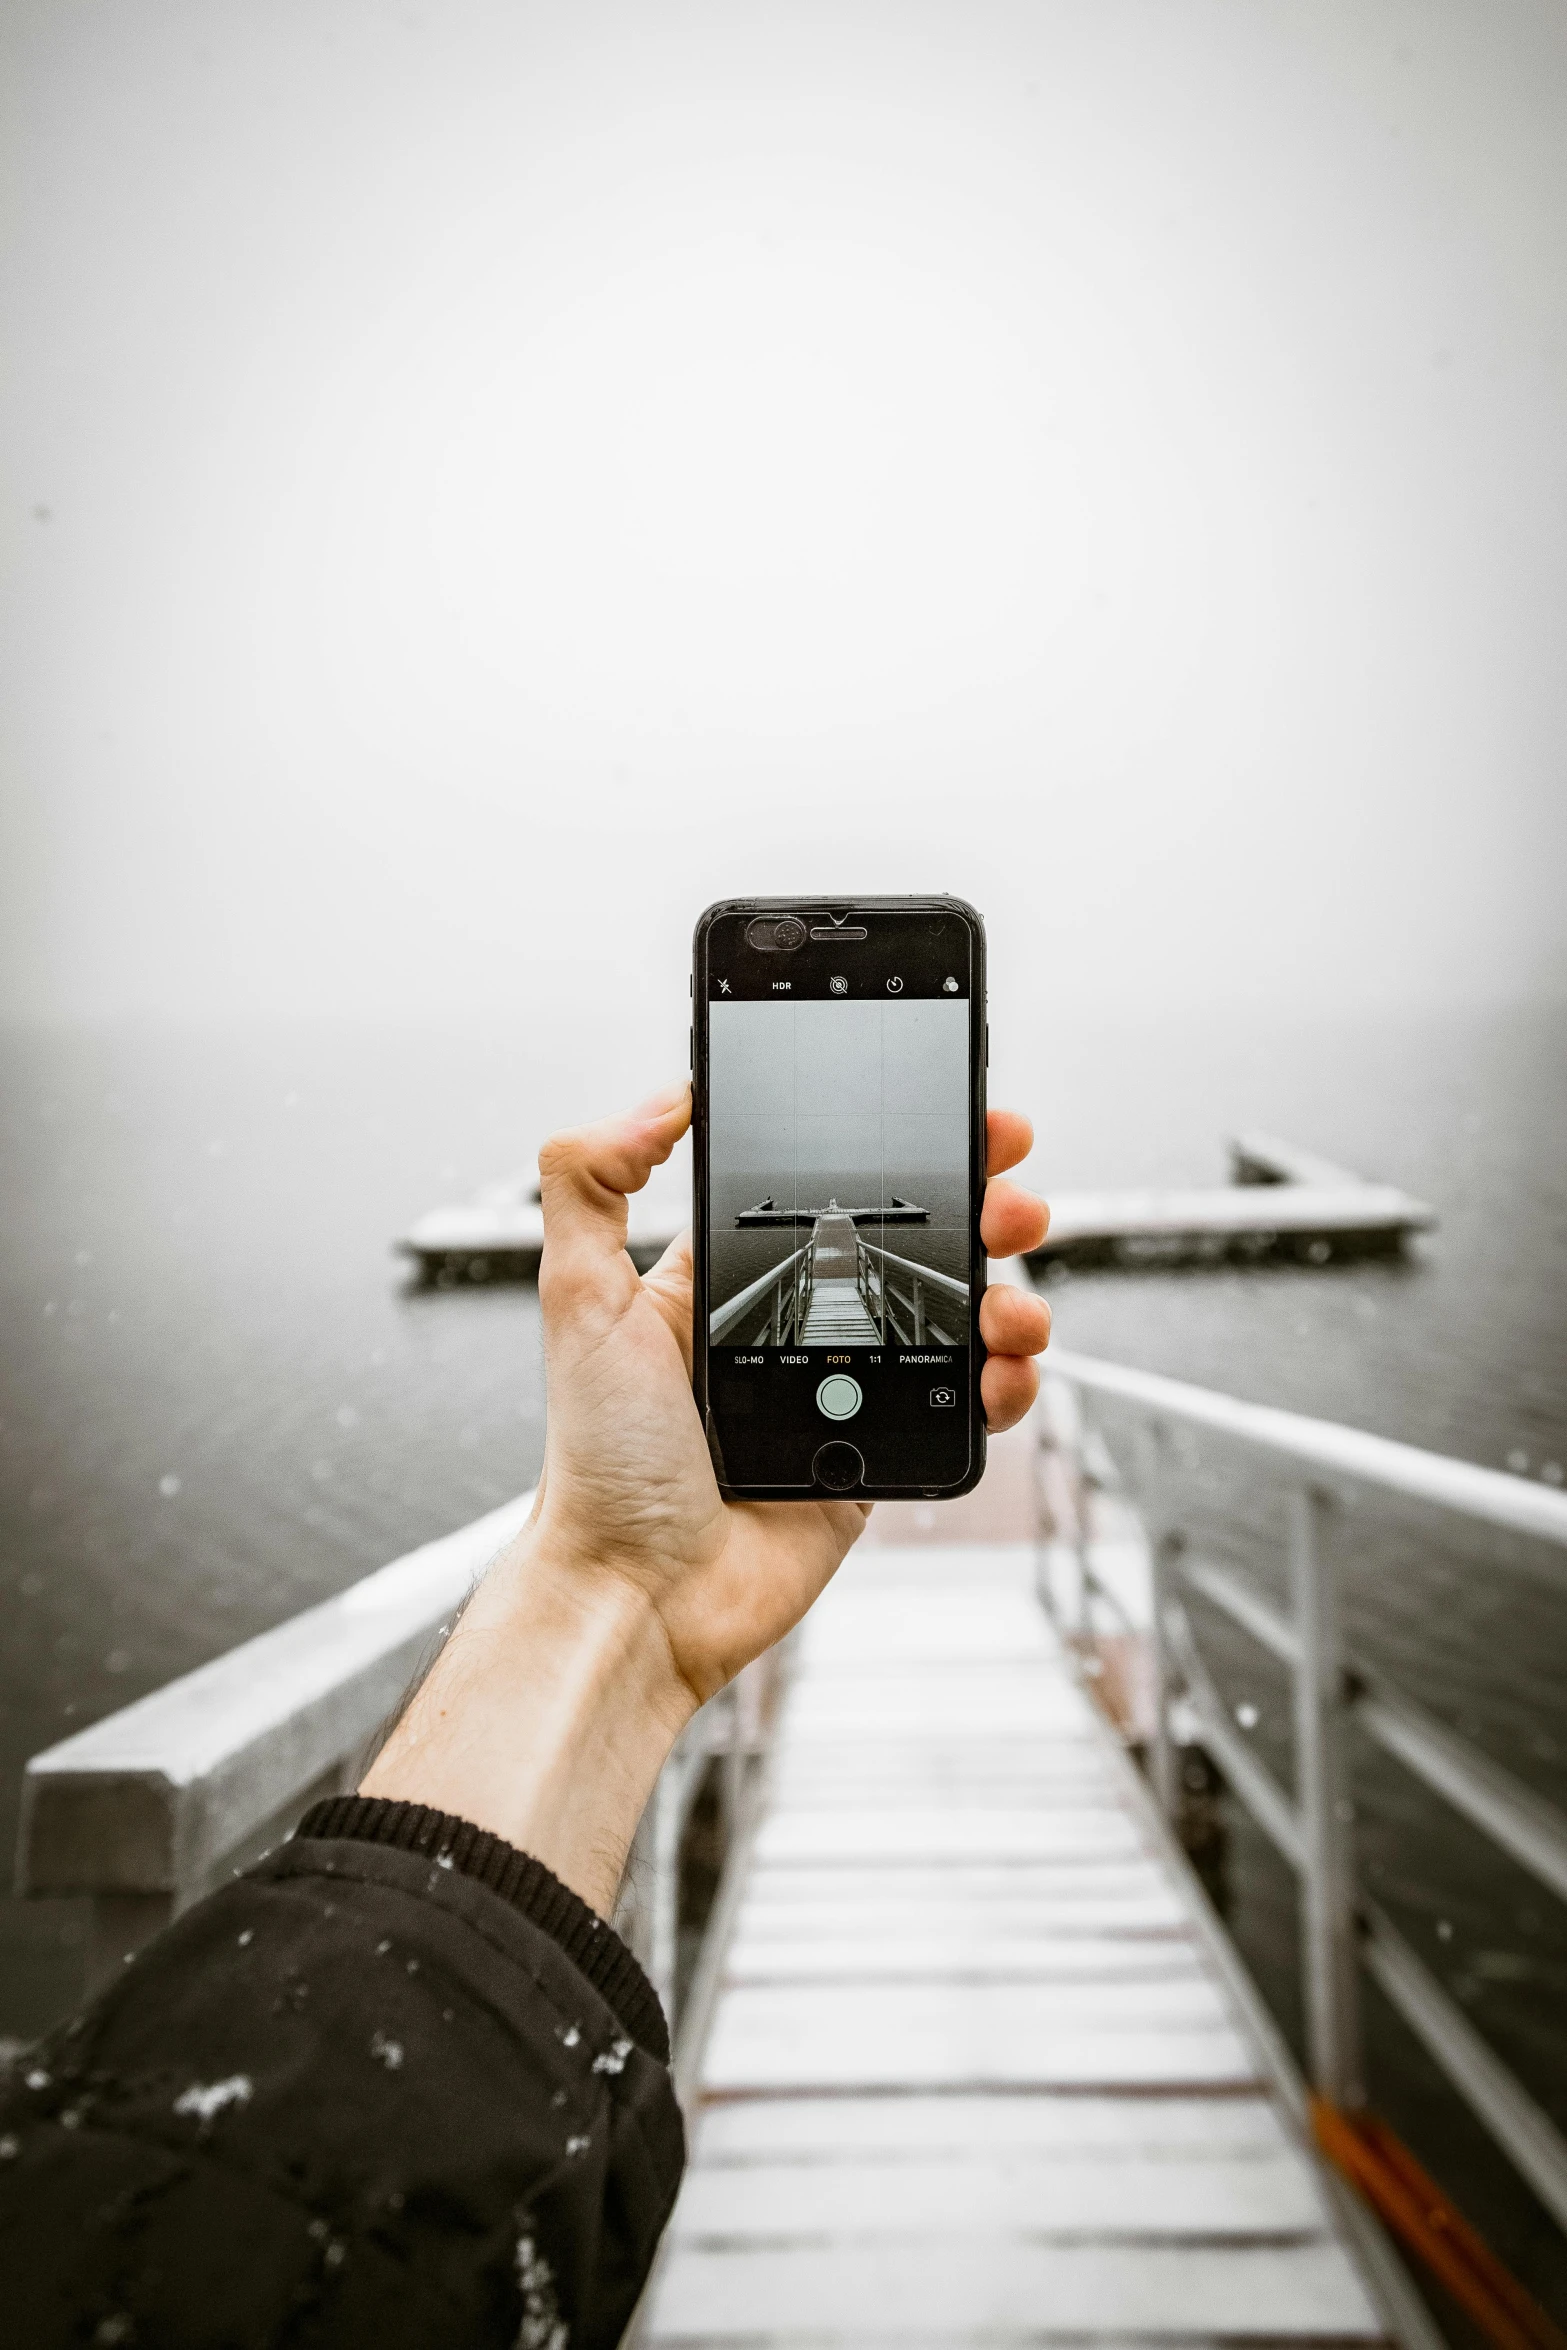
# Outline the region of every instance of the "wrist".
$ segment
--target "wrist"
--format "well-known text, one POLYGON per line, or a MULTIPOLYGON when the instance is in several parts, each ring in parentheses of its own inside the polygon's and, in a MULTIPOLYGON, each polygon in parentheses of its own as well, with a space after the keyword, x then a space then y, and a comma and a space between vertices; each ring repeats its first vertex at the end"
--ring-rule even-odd
POLYGON ((363 1784, 363 1793, 423 1803, 467 1818, 542 1861, 604 1916, 612 1909, 632 1836, 667 1755, 695 1708, 695 1696, 676 1670, 662 1623, 645 1591, 595 1558, 565 1551, 534 1524, 497 1560, 363 1784))

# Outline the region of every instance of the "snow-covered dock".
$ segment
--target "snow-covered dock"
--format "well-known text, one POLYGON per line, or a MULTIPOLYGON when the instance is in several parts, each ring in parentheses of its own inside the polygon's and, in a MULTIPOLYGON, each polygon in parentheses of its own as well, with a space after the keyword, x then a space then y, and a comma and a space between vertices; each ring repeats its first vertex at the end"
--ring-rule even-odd
MULTIPOLYGON (((1200 1187, 1053 1193, 1051 1230, 1032 1261, 1135 1263, 1173 1259, 1286 1258, 1321 1264, 1344 1255, 1395 1252, 1437 1221, 1432 1207, 1389 1185, 1375 1183, 1269 1136, 1242 1135, 1230 1143, 1232 1183, 1200 1187)), ((535 1174, 488 1186, 473 1202, 440 1207, 419 1218, 395 1244, 432 1281, 445 1284, 531 1276, 537 1270, 544 1235, 535 1174)), ((664 1177, 631 1201, 629 1247, 640 1266, 650 1265, 689 1217, 689 1203, 678 1182, 664 1177)))

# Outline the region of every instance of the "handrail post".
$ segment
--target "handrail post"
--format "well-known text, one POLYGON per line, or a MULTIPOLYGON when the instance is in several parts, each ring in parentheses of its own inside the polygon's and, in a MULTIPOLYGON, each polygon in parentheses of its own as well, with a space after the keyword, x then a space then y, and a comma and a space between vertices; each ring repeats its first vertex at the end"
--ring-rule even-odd
POLYGON ((1153 1631, 1152 1652, 1154 1725, 1150 1761, 1152 1785, 1162 1814, 1173 1826, 1179 1818, 1178 1756, 1170 1725, 1171 1704, 1176 1691, 1176 1677, 1172 1671, 1166 1612, 1173 1599, 1177 1564, 1183 1541, 1177 1533, 1160 1532, 1149 1546, 1153 1631))
POLYGON ((672 1782, 673 1775, 667 1765, 654 1788, 646 1971, 669 2018, 674 2018, 678 1951, 680 1874, 680 1792, 672 1782))
POLYGON ((914 1344, 918 1346, 923 1345, 925 1336, 924 1303, 923 1285, 917 1273, 913 1278, 913 1294, 914 1344))
POLYGON ((1297 1807, 1301 1823, 1303 1854, 1301 1897, 1302 1970, 1312 2075, 1320 2095, 1342 2109, 1363 2103, 1354 1873, 1354 1836, 1345 1678, 1328 1494, 1297 1485, 1288 1496, 1289 1557, 1300 1659, 1294 1678, 1297 1807))
POLYGON ((1159 1503, 1158 1492, 1167 1437, 1163 1422, 1153 1419, 1137 1423, 1133 1435, 1136 1485, 1140 1509, 1148 1536, 1153 1640, 1154 1726, 1149 1760, 1151 1780, 1162 1815, 1173 1825, 1178 1823, 1180 1794, 1177 1747, 1170 1728, 1171 1705, 1180 1680, 1172 1661, 1167 1618, 1175 1593, 1177 1562, 1185 1543, 1182 1534, 1170 1525, 1168 1510, 1159 1503))
POLYGON ((1092 1646, 1094 1627, 1092 1602, 1094 1581, 1087 1478, 1080 1429, 1073 1461, 1072 1501, 1076 1584, 1076 1635, 1082 1654, 1088 1655, 1092 1646))

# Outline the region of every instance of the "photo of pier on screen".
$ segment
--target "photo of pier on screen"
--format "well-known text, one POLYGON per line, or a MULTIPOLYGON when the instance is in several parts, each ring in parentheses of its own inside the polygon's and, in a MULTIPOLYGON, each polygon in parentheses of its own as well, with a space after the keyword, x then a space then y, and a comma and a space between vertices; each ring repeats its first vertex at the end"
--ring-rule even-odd
POLYGON ((750 1002, 714 1003, 710 1009, 710 1339, 733 1348, 966 1346, 969 1320, 969 1006, 960 1000, 750 1002))

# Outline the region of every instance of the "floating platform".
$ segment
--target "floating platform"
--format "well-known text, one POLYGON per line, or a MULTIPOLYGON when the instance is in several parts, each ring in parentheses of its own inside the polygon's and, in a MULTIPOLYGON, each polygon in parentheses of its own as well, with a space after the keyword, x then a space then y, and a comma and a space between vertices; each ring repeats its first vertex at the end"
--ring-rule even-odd
MULTIPOLYGON (((1272 1136, 1246 1132, 1230 1142, 1232 1181, 1213 1187, 1053 1193, 1051 1232, 1029 1261, 1038 1266, 1287 1261, 1318 1265, 1353 1257, 1395 1254, 1438 1221, 1431 1206, 1391 1186, 1373 1182, 1272 1136)), ((536 1273, 543 1243, 543 1222, 535 1174, 490 1187, 471 1204, 439 1208, 419 1219, 395 1245, 437 1286, 529 1277, 536 1273)), ((688 1218, 685 1196, 668 1183, 631 1199, 628 1247, 639 1268, 651 1266, 688 1218)), ((915 1221, 918 1213, 906 1209, 883 1220, 915 1221)), ((744 1220, 764 1220, 763 1211, 752 1209, 744 1220)), ((771 1211, 765 1221, 793 1221, 771 1211)))
POLYGON ((1269 1136, 1249 1132, 1230 1141, 1232 1180, 1226 1187, 1061 1194, 1053 1200, 1050 1232, 1030 1262, 1096 1265, 1281 1259, 1319 1265, 1338 1259, 1398 1253, 1412 1236, 1434 1228, 1437 1218, 1429 1204, 1269 1136))

